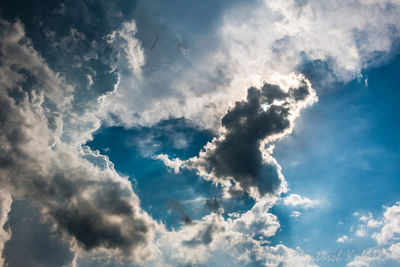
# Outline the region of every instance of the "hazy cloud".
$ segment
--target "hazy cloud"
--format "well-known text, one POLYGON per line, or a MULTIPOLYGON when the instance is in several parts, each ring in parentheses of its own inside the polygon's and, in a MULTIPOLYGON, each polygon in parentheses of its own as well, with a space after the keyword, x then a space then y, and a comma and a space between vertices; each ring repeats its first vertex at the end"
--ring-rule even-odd
POLYGON ((311 208, 316 206, 319 205, 319 201, 315 200, 312 200, 306 197, 301 196, 297 194, 290 194, 290 195, 284 198, 283 201, 284 204, 289 206, 296 207, 311 208))

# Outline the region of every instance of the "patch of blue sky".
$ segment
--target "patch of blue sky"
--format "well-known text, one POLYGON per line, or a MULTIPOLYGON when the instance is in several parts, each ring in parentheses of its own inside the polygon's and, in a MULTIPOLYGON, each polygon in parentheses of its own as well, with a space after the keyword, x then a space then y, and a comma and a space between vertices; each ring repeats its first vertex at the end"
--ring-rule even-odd
POLYGON ((371 212, 377 216, 383 213, 383 205, 390 206, 400 199, 400 147, 398 141, 400 134, 400 93, 398 83, 398 73, 400 73, 400 56, 392 62, 381 67, 365 71, 362 78, 346 84, 337 84, 329 90, 319 88, 319 102, 303 112, 296 125, 294 133, 277 143, 274 155, 279 163, 293 193, 320 200, 319 207, 306 210, 299 209, 302 213, 298 218, 290 217, 291 212, 295 209, 279 205, 273 208, 273 212, 278 215, 282 226, 278 234, 273 238, 273 242, 282 242, 292 247, 299 246, 311 255, 318 256, 318 252, 325 252, 333 256, 342 251, 343 253, 341 262, 323 260, 316 262, 322 266, 343 266, 347 258, 347 253, 353 250, 359 252, 368 247, 376 245, 375 241, 369 238, 355 236, 360 219, 353 215, 354 211, 363 214, 371 212), (352 240, 345 243, 338 243, 336 239, 346 234, 352 240))
MULTIPOLYGON (((375 241, 369 238, 355 236, 359 218, 352 215, 355 212, 381 214, 384 205, 390 206, 399 199, 400 185, 400 167, 397 163, 400 158, 400 148, 398 144, 400 112, 398 102, 400 95, 397 84, 397 75, 400 69, 400 56, 391 63, 382 67, 365 71, 362 78, 346 84, 338 84, 332 89, 317 88, 319 92, 319 102, 312 107, 304 111, 298 120, 293 134, 276 143, 274 155, 280 164, 291 189, 289 193, 295 193, 320 201, 320 205, 311 209, 291 208, 278 203, 271 211, 279 217, 281 227, 276 236, 271 238, 272 243, 283 243, 291 247, 299 246, 307 253, 314 256, 321 266, 342 266, 350 257, 363 249, 374 245, 375 241), (352 240, 346 243, 338 243, 336 239, 345 234, 352 240), (298 218, 290 216, 295 209, 302 212, 298 218), (333 257, 328 261, 322 252, 333 257), (333 258, 341 253, 339 262, 333 258)), ((135 178, 137 182, 135 189, 141 199, 143 207, 156 219, 164 221, 168 227, 177 227, 182 223, 180 211, 169 208, 168 203, 176 200, 181 204, 186 214, 196 220, 209 212, 205 205, 205 199, 214 196, 220 196, 220 190, 188 170, 176 175, 166 168, 161 161, 151 158, 156 154, 166 153, 172 158, 177 157, 184 159, 197 155, 198 151, 213 137, 212 133, 194 126, 183 119, 170 119, 159 123, 152 127, 142 127, 127 129, 121 127, 101 128, 88 145, 93 149, 97 149, 109 156, 114 163, 117 170, 135 178)), ((224 202, 225 214, 235 211, 245 211, 254 203, 246 196, 239 199, 224 202)))
MULTIPOLYGON (((158 154, 167 154, 172 158, 177 157, 185 159, 195 156, 206 143, 212 139, 212 133, 194 126, 183 119, 170 119, 159 123, 151 127, 139 127, 128 129, 121 127, 102 128, 95 135, 93 141, 87 143, 92 149, 97 150, 108 156, 115 166, 116 170, 132 178, 135 185, 134 191, 139 195, 143 208, 147 211, 157 220, 161 220, 169 227, 178 227, 182 222, 182 215, 186 215, 193 219, 199 219, 210 212, 206 205, 206 199, 221 196, 221 189, 199 177, 193 172, 184 170, 177 174, 164 165, 162 161, 152 158, 158 154)), ((255 202, 247 196, 233 200, 226 200, 221 202, 221 206, 226 210, 225 215, 231 212, 247 211, 255 202)))

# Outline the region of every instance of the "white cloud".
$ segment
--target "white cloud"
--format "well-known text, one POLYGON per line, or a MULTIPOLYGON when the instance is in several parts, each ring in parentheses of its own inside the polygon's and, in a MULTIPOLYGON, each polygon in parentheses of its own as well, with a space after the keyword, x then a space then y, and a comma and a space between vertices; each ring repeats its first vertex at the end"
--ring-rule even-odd
MULTIPOLYGON (((91 110, 78 116, 69 104, 72 92, 71 87, 50 69, 47 64, 34 49, 25 35, 22 24, 18 21, 11 23, 0 20, 0 27, 0 62, 0 73, 8 75, 0 83, 0 112, 2 116, 0 120, 0 159, 1 163, 0 174, 0 187, 5 188, 12 197, 29 200, 40 210, 43 221, 51 224, 52 230, 58 233, 77 255, 85 253, 109 256, 121 261, 133 261, 139 263, 151 257, 155 250, 153 244, 155 221, 140 208, 140 202, 127 178, 120 175, 116 172, 108 158, 81 146, 100 125, 100 121, 91 110), (34 82, 24 86, 25 79, 24 72, 32 75, 34 82), (71 135, 70 142, 63 142, 63 134, 71 135), (68 132, 63 131, 68 126, 68 132)), ((1 221, 3 227, 8 212, 11 198, 3 194, 1 221)), ((8 239, 8 232, 2 232, 2 239, 8 239)))
POLYGON ((296 218, 300 217, 302 213, 299 211, 293 211, 290 216, 296 218))
POLYGON ((381 226, 381 224, 382 226, 384 222, 375 220, 374 219, 370 219, 369 221, 368 219, 367 226, 370 228, 377 228, 381 226))
POLYGON ((383 215, 383 226, 380 231, 380 232, 375 233, 373 237, 376 239, 379 244, 387 244, 389 241, 398 239, 400 234, 400 202, 396 202, 396 204, 391 207, 387 207, 386 210, 383 215))
POLYGON ((164 264, 172 264, 173 266, 189 264, 205 264, 211 266, 241 266, 253 263, 255 261, 263 266, 315 266, 312 260, 312 258, 299 249, 291 249, 281 244, 273 246, 268 244, 268 237, 274 236, 280 226, 276 216, 268 212, 269 208, 273 205, 275 201, 263 199, 257 202, 253 208, 243 214, 238 214, 225 220, 220 214, 213 213, 204 217, 200 220, 184 226, 178 231, 165 231, 157 242, 158 247, 164 257, 159 257, 157 261, 153 262, 149 262, 150 266, 164 266, 164 264), (263 238, 256 240, 253 237, 261 233, 263 238))
MULTIPOLYGON (((248 86, 259 86, 279 72, 279 83, 289 82, 291 74, 302 61, 302 55, 315 60, 327 61, 337 79, 346 81, 357 76, 364 67, 380 62, 372 59, 376 52, 388 53, 392 42, 399 27, 399 3, 394 1, 331 1, 327 3, 311 0, 300 4, 296 1, 270 1, 236 7, 226 12, 220 24, 209 38, 216 43, 189 59, 191 68, 176 62, 168 71, 161 69, 145 80, 139 74, 145 60, 140 43, 134 36, 136 30, 134 22, 124 23, 120 30, 111 34, 110 41, 124 50, 119 59, 126 57, 127 65, 133 72, 121 75, 111 95, 100 97, 94 109, 83 114, 75 114, 70 105, 74 89, 61 75, 52 71, 25 36, 22 24, 1 21, 1 87, 16 91, 23 96, 16 100, 1 89, 0 98, 2 111, 9 116, 2 126, 0 151, 7 164, 17 164, 13 170, 5 169, 0 170, 1 185, 10 189, 13 196, 30 198, 40 209, 44 219, 50 222, 74 248, 86 243, 77 236, 64 220, 82 219, 88 210, 99 219, 101 231, 114 230, 94 250, 121 258, 127 257, 139 261, 161 251, 172 259, 199 262, 221 255, 240 263, 256 259, 268 266, 283 263, 289 266, 300 265, 313 265, 310 257, 283 245, 266 246, 251 237, 255 232, 260 233, 267 238, 274 235, 280 226, 276 216, 268 212, 265 203, 258 202, 251 211, 226 220, 217 214, 212 214, 177 231, 166 232, 158 241, 159 250, 155 249, 152 241, 156 227, 162 228, 140 209, 140 204, 128 180, 117 173, 107 158, 80 147, 100 125, 100 117, 108 119, 107 112, 119 113, 122 124, 131 126, 137 123, 153 124, 164 118, 184 116, 197 124, 210 128, 219 124, 219 120, 233 102, 244 98, 248 86), (21 85, 27 78, 21 73, 22 68, 38 79, 28 93, 21 85), (117 233, 128 245, 121 249, 110 240, 117 233), (193 241, 185 244, 199 244, 196 248, 187 247, 177 254, 175 248, 182 248, 182 243, 174 240, 193 241), (115 203, 127 209, 123 211, 113 209, 115 203), (393 4, 390 10, 384 8, 387 3, 393 4), (43 107, 49 103, 54 104, 55 108, 43 107), (107 199, 116 193, 118 199, 107 199), (216 235, 209 240, 207 234, 216 235), (82 208, 86 209, 83 214, 79 213, 82 208), (135 240, 144 241, 138 245, 135 240), (205 250, 205 243, 211 247, 205 250)), ((374 236, 380 245, 396 239, 399 229, 398 204, 385 211, 383 228, 374 236)), ((306 103, 292 106, 289 130, 266 141, 276 140, 290 132, 301 109, 315 101, 315 96, 306 103)), ((288 205, 310 207, 316 205, 313 200, 296 195, 289 195, 288 205)), ((263 155, 266 161, 277 168, 279 179, 284 180, 279 165, 271 155, 263 155)), ((384 250, 394 259, 398 257, 398 244, 393 244, 384 250)), ((163 160, 177 171, 182 162, 161 156, 163 160)), ((380 227, 381 222, 370 219, 366 223, 372 227, 380 227)), ((280 193, 286 190, 286 184, 282 183, 280 193)), ((256 197, 260 197, 250 188, 249 193, 256 197)), ((186 57, 191 56, 187 49, 186 57)))
MULTIPOLYGON (((383 215, 383 221, 378 221, 374 220, 372 214, 364 215, 360 217, 360 221, 366 222, 366 225, 371 228, 381 228, 371 235, 377 242, 377 247, 364 250, 361 254, 356 256, 352 261, 348 263, 348 266, 379 266, 385 263, 392 262, 396 262, 400 265, 400 244, 399 240, 400 230, 400 202, 396 202, 393 206, 384 208, 386 209, 383 215)), ((359 229, 361 236, 365 236, 366 232, 363 224, 359 229)))
MULTIPOLYGON (((355 78, 368 66, 380 64, 390 54, 393 41, 399 37, 400 19, 398 15, 400 8, 400 2, 390 0, 360 1, 353 0, 345 2, 337 0, 331 1, 293 1, 273 0, 275 1, 251 1, 234 5, 223 12, 221 21, 207 33, 207 37, 201 36, 194 40, 189 53, 179 57, 165 65, 163 61, 147 76, 143 80, 139 80, 132 76, 124 76, 117 92, 108 108, 112 110, 119 109, 124 112, 121 120, 125 125, 144 124, 152 124, 169 117, 185 117, 198 124, 214 130, 218 128, 219 119, 232 102, 245 98, 247 87, 253 86, 260 87, 262 83, 277 73, 284 75, 297 71, 306 58, 325 62, 333 72, 324 76, 324 81, 337 79, 341 81, 347 81, 355 78)), ((161 58, 166 60, 170 55, 161 58)))
POLYGON ((129 22, 124 22, 119 30, 113 32, 106 37, 108 42, 112 43, 116 46, 118 50, 122 49, 124 54, 120 56, 119 60, 122 61, 126 57, 128 65, 135 74, 140 75, 142 66, 145 64, 145 60, 144 53, 139 40, 135 36, 137 32, 137 29, 135 21, 131 21, 129 22))
POLYGON ((6 21, 0 18, 0 50, 2 57, 1 80, 0 85, 3 89, 12 84, 16 85, 26 80, 27 77, 19 72, 21 70, 28 70, 31 75, 34 76, 37 82, 34 86, 33 90, 41 90, 45 92, 47 97, 56 104, 57 104, 59 109, 65 110, 69 106, 74 88, 66 83, 64 81, 63 77, 51 70, 45 61, 34 48, 30 40, 25 37, 25 32, 23 24, 19 21, 12 23, 6 21))
POLYGON ((306 209, 315 207, 319 205, 321 203, 317 200, 312 200, 306 197, 301 196, 297 194, 290 194, 290 195, 283 199, 283 203, 286 205, 293 207, 302 207, 306 209))
POLYGON ((173 169, 175 174, 179 173, 181 167, 183 163, 183 161, 177 158, 172 160, 170 159, 169 159, 168 155, 164 154, 158 154, 160 155, 156 155, 155 158, 161 160, 165 165, 166 166, 173 169))
POLYGON ((363 225, 360 225, 355 233, 356 236, 358 237, 362 237, 366 236, 367 233, 363 225))
POLYGON ((351 241, 347 235, 342 235, 344 236, 339 237, 337 240, 338 243, 345 243, 351 241))

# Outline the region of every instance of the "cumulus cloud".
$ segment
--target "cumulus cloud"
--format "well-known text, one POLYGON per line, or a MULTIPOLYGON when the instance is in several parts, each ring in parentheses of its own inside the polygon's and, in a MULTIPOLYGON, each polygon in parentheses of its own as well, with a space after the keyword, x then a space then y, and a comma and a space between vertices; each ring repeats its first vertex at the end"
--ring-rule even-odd
MULTIPOLYGON (((348 263, 348 266, 377 266, 386 263, 400 264, 400 244, 399 240, 400 234, 400 222, 399 218, 400 206, 400 202, 396 202, 392 207, 385 207, 385 210, 382 221, 377 221, 372 218, 372 214, 364 215, 360 217, 360 220, 365 222, 371 229, 378 228, 371 236, 372 238, 376 240, 378 246, 374 248, 368 248, 361 254, 356 256, 352 261, 348 263)), ((366 235, 364 228, 361 228, 363 231, 362 237, 366 235)))
POLYGON ((0 259, 0 266, 3 266, 4 264, 3 251, 5 243, 6 242, 11 238, 11 233, 10 229, 4 229, 6 221, 7 223, 8 217, 8 213, 10 212, 12 200, 10 195, 9 193, 4 191, 5 190, 0 190, 0 254, 1 252, 0 259))
POLYGON ((338 243, 344 243, 352 240, 346 235, 342 235, 344 236, 339 237, 337 240, 338 243))
MULTIPOLYGON (((19 19, 15 23, 0 20, 0 87, 0 184, 14 199, 26 199, 36 206, 42 217, 79 257, 99 253, 118 260, 141 263, 157 253, 162 266, 169 263, 217 263, 222 254, 228 264, 256 263, 268 266, 293 265, 313 266, 311 257, 282 245, 268 245, 268 238, 276 234, 280 224, 277 217, 268 211, 272 204, 263 202, 263 197, 277 195, 288 190, 279 165, 272 156, 272 147, 265 149, 266 145, 290 133, 301 109, 316 102, 316 93, 304 75, 289 74, 300 69, 304 61, 326 60, 336 80, 346 81, 358 75, 364 67, 379 63, 375 55, 388 53, 394 39, 398 37, 399 3, 395 1, 351 1, 343 5, 333 1, 329 6, 319 1, 251 1, 231 6, 214 17, 214 24, 203 30, 198 39, 185 36, 193 28, 180 21, 169 24, 177 52, 157 57, 156 51, 161 46, 153 47, 154 54, 146 58, 141 44, 135 36, 137 32, 136 23, 125 19, 131 16, 133 1, 120 1, 111 4, 106 1, 78 1, 75 6, 69 0, 45 15, 64 16, 62 32, 52 28, 54 18, 40 21, 47 45, 30 42, 19 19), (177 173, 182 167, 196 170, 204 178, 223 186, 230 197, 247 192, 258 201, 250 211, 225 219, 217 201, 206 202, 212 213, 199 220, 192 220, 178 230, 167 231, 140 208, 140 202, 127 178, 119 175, 107 157, 82 146, 100 126, 102 118, 109 123, 130 126, 137 124, 153 124, 165 118, 183 116, 199 125, 216 130, 217 137, 205 146, 198 156, 185 161, 161 155, 156 156, 177 173), (60 55, 50 60, 48 50, 60 55), (157 234, 158 238, 156 245, 152 241, 157 234), (46 56, 42 58, 36 47, 46 56), (177 34, 179 27, 183 33, 177 34)), ((384 225, 375 237, 382 244, 394 239, 397 233, 384 225)), ((4 226, 12 197, 3 196, 0 225, 4 226)), ((394 245, 386 249, 398 256, 398 247, 394 245)), ((299 197, 296 201, 307 207, 308 199, 299 197)), ((2 242, 10 237, 8 230, 1 233, 2 242)), ((397 223, 389 215, 385 224, 397 223)), ((165 34, 158 42, 164 42, 165 34)))
POLYGON ((212 197, 207 199, 206 200, 205 206, 212 212, 219 213, 223 213, 224 211, 220 204, 220 199, 216 197, 212 197))
MULTIPOLYGON (((140 11, 150 15, 156 13, 162 18, 155 18, 153 23, 143 25, 155 31, 154 36, 147 32, 149 48, 159 32, 165 33, 158 42, 168 44, 158 53, 148 50, 147 69, 143 74, 145 78, 140 81, 128 75, 123 77, 117 93, 107 108, 114 110, 119 106, 124 112, 118 122, 126 125, 145 124, 152 124, 169 117, 185 117, 209 129, 217 129, 220 118, 231 103, 246 96, 245 88, 262 86, 263 82, 276 73, 287 74, 304 69, 304 62, 323 62, 327 70, 322 70, 324 83, 335 81, 347 81, 358 77, 364 68, 380 64, 391 55, 392 46, 399 37, 400 20, 398 15, 400 7, 399 3, 393 0, 351 1, 298 1, 293 0, 287 1, 275 0, 273 1, 249 1, 226 4, 226 9, 210 14, 209 23, 205 23, 203 28, 197 25, 190 19, 200 13, 190 8, 182 8, 182 14, 178 11, 177 18, 171 21, 167 14, 157 13, 153 4, 143 4, 140 11), (176 47, 171 45, 182 35, 188 38, 189 51, 183 55, 176 51, 176 47), (169 22, 161 25, 157 24, 160 20, 169 22), (193 36, 194 25, 199 32, 193 36)), ((217 8, 219 2, 211 1, 210 6, 217 8)), ((162 3, 158 4, 168 11, 170 7, 162 3)), ((162 49, 159 44, 156 49, 162 49)))
POLYGON ((124 22, 120 28, 120 29, 114 31, 105 38, 107 38, 107 42, 111 43, 115 46, 117 46, 123 50, 123 55, 121 55, 119 60, 122 60, 122 58, 126 58, 129 66, 134 73, 140 74, 142 65, 143 67, 145 60, 143 50, 141 46, 140 42, 135 36, 137 32, 137 28, 134 20, 129 22, 124 22))
POLYGON ((28 200, 20 200, 14 199, 12 205, 11 210, 8 216, 7 226, 12 230, 12 237, 6 242, 3 254, 6 261, 6 266, 24 266, 28 264, 31 266, 41 266, 45 267, 62 266, 67 266, 74 259, 74 254, 67 243, 63 242, 62 238, 58 234, 51 230, 51 224, 42 222, 39 210, 28 200))
POLYGON ((286 205, 294 207, 298 207, 311 208, 316 206, 319 205, 319 201, 315 200, 312 200, 308 198, 301 196, 297 194, 290 194, 290 195, 283 199, 283 203, 286 205))
POLYGON ((73 87, 63 82, 63 78, 50 69, 44 60, 34 48, 30 40, 26 38, 23 24, 19 21, 12 23, 8 22, 1 18, 0 19, 0 37, 2 41, 0 45, 0 50, 2 57, 2 63, 1 76, 4 77, 1 82, 1 86, 6 89, 8 85, 23 81, 27 82, 28 77, 35 80, 35 82, 32 86, 34 90, 43 90, 46 94, 47 97, 61 108, 65 108, 70 99, 66 97, 73 91, 73 87), (27 74, 23 74, 25 70, 29 72, 27 74))
POLYGON ((276 216, 268 212, 270 208, 277 200, 271 200, 261 199, 249 211, 240 214, 236 213, 225 219, 221 214, 213 213, 204 217, 200 220, 196 220, 176 231, 165 232, 157 242, 158 247, 163 251, 164 258, 160 258, 157 262, 153 262, 149 263, 155 265, 171 264, 174 265, 203 264, 215 266, 240 266, 244 265, 277 266, 316 266, 313 262, 311 257, 300 250, 295 250, 287 247, 281 244, 273 246, 269 244, 268 238, 275 235, 280 226, 276 216))
POLYGON ((386 210, 383 215, 383 225, 380 231, 375 234, 374 235, 375 240, 376 239, 379 244, 385 244, 390 241, 398 239, 400 234, 400 202, 397 202, 396 204, 391 207, 387 207, 386 210))
POLYGON ((158 159, 162 161, 165 165, 166 166, 172 169, 173 169, 176 174, 179 173, 181 167, 183 163, 183 161, 177 158, 175 159, 169 159, 168 155, 164 154, 159 154, 155 156, 155 159, 158 159))
MULTIPOLYGON (((62 142, 63 112, 73 113, 68 104, 71 87, 58 76, 54 74, 24 36, 23 27, 19 21, 12 23, 1 21, 1 65, 0 70, 8 79, 2 79, 0 95, 0 144, 0 184, 13 198, 30 200, 40 210, 43 220, 50 223, 54 231, 60 234, 76 253, 83 250, 106 255, 122 261, 129 260, 140 262, 152 255, 153 251, 152 245, 154 222, 140 207, 140 202, 127 178, 121 176, 114 170, 113 165, 107 158, 92 152, 88 148, 84 149, 62 142), (28 77, 34 77, 33 81, 27 84, 28 77), (23 60, 17 56, 18 52, 24 56, 23 60), (93 164, 102 160, 103 165, 93 164)), ((79 123, 85 123, 85 117, 81 121, 76 117, 75 126, 79 129, 79 123)))
POLYGON ((286 191, 286 185, 279 165, 271 155, 272 146, 269 150, 265 149, 266 144, 285 136, 293 130, 295 121, 302 109, 314 103, 317 99, 316 94, 308 80, 301 75, 292 74, 288 76, 274 77, 276 82, 266 83, 259 89, 253 87, 249 88, 246 100, 238 101, 226 113, 221 120, 220 134, 205 146, 198 156, 183 162, 178 159, 170 160, 164 155, 158 155, 159 159, 163 160, 167 166, 173 167, 175 171, 182 167, 197 170, 198 174, 209 180, 227 187, 229 195, 237 195, 246 192, 256 198, 269 194, 272 195, 286 191))

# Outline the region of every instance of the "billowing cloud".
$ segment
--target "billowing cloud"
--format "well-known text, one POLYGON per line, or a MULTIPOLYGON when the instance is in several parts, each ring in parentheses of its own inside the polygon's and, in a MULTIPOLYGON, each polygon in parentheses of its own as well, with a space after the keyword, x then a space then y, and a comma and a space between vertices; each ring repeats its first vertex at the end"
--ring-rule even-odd
MULTIPOLYGON (((313 71, 319 71, 323 77, 321 83, 328 84, 334 81, 348 81, 358 77, 364 68, 380 64, 391 55, 392 47, 399 36, 400 20, 398 15, 400 7, 398 1, 391 0, 349 1, 345 3, 341 1, 285 1, 275 0, 273 1, 240 1, 233 3, 209 1, 200 7, 212 7, 213 11, 205 10, 209 14, 203 27, 197 25, 198 21, 191 19, 199 15, 197 6, 187 6, 177 9, 161 1, 138 5, 138 10, 144 14, 137 17, 137 24, 152 30, 142 34, 148 43, 147 66, 143 74, 143 80, 139 80, 127 72, 121 80, 118 92, 113 96, 105 110, 121 111, 115 123, 130 125, 144 124, 151 125, 169 117, 184 117, 210 129, 217 130, 219 121, 231 103, 246 96, 246 88, 262 86, 263 82, 276 73, 286 75, 292 72, 307 71, 305 63, 320 62, 323 67, 313 71), (188 48, 185 54, 180 53, 177 46, 184 37, 188 48), (154 40, 161 34, 155 50, 150 49, 154 40), (152 16, 159 15, 150 23, 145 15, 152 16), (225 5, 225 9, 219 10, 221 3, 225 5), (160 5, 166 12, 158 12, 160 5), (175 18, 171 19, 170 13, 176 14, 175 18), (193 27, 198 31, 193 34, 193 27)), ((112 117, 108 117, 109 122, 113 124, 112 117)))
POLYGON ((8 213, 10 212, 12 200, 11 197, 8 192, 3 191, 5 190, 0 190, 0 254, 1 252, 0 259, 0 266, 3 266, 4 264, 3 251, 5 243, 6 242, 11 238, 11 230, 9 229, 4 229, 6 221, 7 223, 8 217, 8 213))
MULTIPOLYGON (((51 230, 76 256, 74 263, 88 259, 94 254, 113 261, 152 265, 205 264, 216 266, 226 259, 225 265, 314 266, 311 258, 298 249, 291 249, 282 244, 272 246, 269 239, 276 234, 280 226, 277 216, 269 211, 279 194, 288 191, 279 163, 272 156, 273 142, 291 133, 300 111, 317 100, 316 93, 304 75, 298 74, 305 62, 324 61, 330 78, 345 82, 359 75, 363 68, 380 63, 399 34, 399 2, 390 0, 351 1, 345 4, 334 1, 328 4, 318 1, 245 1, 227 5, 225 11, 220 4, 210 20, 194 27, 180 20, 165 23, 168 12, 161 12, 161 17, 139 28, 147 20, 137 11, 137 22, 131 20, 136 1, 115 1, 67 1, 63 3, 48 1, 45 10, 35 9, 45 14, 27 19, 24 12, 22 19, 31 21, 27 28, 31 38, 27 38, 23 23, 17 19, 18 13, 10 15, 14 22, 0 20, 0 186, 6 193, 0 195, 0 250, 12 234, 12 229, 4 229, 12 199, 30 201, 39 212, 41 221, 51 226, 51 230), (213 131, 217 136, 204 147, 198 156, 187 160, 171 159, 166 155, 155 155, 177 173, 183 168, 194 170, 202 177, 224 187, 226 195, 235 196, 247 192, 257 203, 248 211, 225 217, 217 199, 208 199, 206 203, 211 213, 198 220, 189 218, 180 205, 173 203, 172 207, 179 211, 185 223, 178 229, 166 230, 165 225, 156 222, 143 210, 128 178, 118 173, 108 158, 84 145, 101 125, 119 124, 127 127, 140 124, 153 125, 163 119, 182 117, 213 131), (151 54, 135 36, 139 34, 151 36, 151 54), (157 32, 166 25, 163 34, 157 32), (195 27, 197 33, 190 35, 195 27)), ((389 213, 383 222, 369 220, 372 228, 380 229, 374 237, 382 244, 392 242, 398 234, 393 226, 398 223, 389 213)), ((293 195, 287 198, 289 205, 307 207, 311 200, 293 195)), ((384 249, 394 258, 399 255, 398 244, 392 244, 384 249)), ((187 145, 186 139, 178 138, 174 144, 181 148, 187 145)), ((147 14, 152 13, 151 3, 141 5, 147 14)), ((29 11, 33 2, 29 5, 18 5, 29 11)), ((182 8, 181 15, 186 15, 188 9, 182 8)), ((175 17, 193 19, 191 15, 175 17)), ((203 14, 196 9, 192 14, 203 14)), ((214 0, 210 6, 214 10, 214 0)))
MULTIPOLYGON (((400 234, 400 218, 399 214, 400 210, 400 202, 396 202, 392 207, 386 207, 381 221, 374 220, 369 212, 368 216, 364 215, 360 217, 360 220, 365 222, 367 226, 373 229, 379 227, 370 237, 374 239, 377 243, 377 247, 368 248, 361 254, 355 256, 353 260, 349 262, 347 266, 379 266, 379 265, 391 263, 395 265, 400 263, 400 244, 399 240, 400 234)), ((366 233, 364 230, 363 237, 366 233)))
POLYGON ((173 167, 176 172, 179 167, 194 169, 204 178, 223 185, 227 188, 230 195, 236 195, 246 192, 256 198, 268 194, 272 195, 286 191, 286 185, 278 164, 272 156, 270 151, 265 149, 266 144, 282 137, 291 132, 301 109, 310 105, 317 100, 316 94, 308 80, 301 75, 290 74, 290 76, 280 77, 275 77, 276 82, 266 83, 259 89, 253 87, 249 89, 246 100, 238 101, 226 113, 221 120, 220 135, 205 146, 198 156, 183 162, 178 159, 170 160, 164 154, 157 157, 164 161, 167 166, 173 167))
POLYGON ((400 234, 400 202, 397 202, 396 204, 391 207, 387 207, 386 210, 383 215, 384 219, 383 220, 383 225, 380 231, 375 234, 374 235, 375 240, 376 239, 379 244, 385 244, 398 238, 400 234))
MULTIPOLYGON (((139 262, 150 257, 153 252, 152 245, 154 222, 140 207, 140 202, 127 178, 121 176, 114 170, 113 165, 106 157, 94 153, 87 148, 80 148, 62 142, 63 119, 73 113, 68 104, 71 96, 71 87, 57 75, 52 72, 45 62, 31 46, 28 39, 24 37, 23 27, 19 21, 12 23, 1 21, 1 63, 0 72, 10 78, 2 80, 0 95, 0 144, 0 186, 9 192, 13 198, 30 200, 40 211, 44 221, 51 223, 53 230, 61 235, 77 254, 81 249, 92 252, 100 252, 121 261, 128 260, 139 262), (18 54, 22 54, 24 59, 19 59, 18 54), (33 81, 29 81, 28 77, 33 77, 33 81)), ((73 124, 79 129, 79 123, 86 123, 84 115, 82 120, 76 119, 73 124)))
POLYGON ((270 200, 262 199, 248 211, 240 214, 238 213, 231 214, 229 218, 225 219, 221 214, 213 213, 204 217, 200 220, 196 220, 176 231, 165 232, 160 239, 157 240, 157 245, 163 253, 163 258, 158 258, 158 261, 149 263, 155 265, 157 264, 162 265, 170 264, 175 265, 191 265, 234 266, 299 266, 316 266, 311 257, 300 250, 295 250, 282 245, 270 245, 268 238, 275 235, 280 226, 276 216, 268 212, 270 208, 276 200, 270 200))

